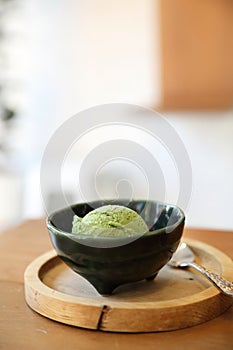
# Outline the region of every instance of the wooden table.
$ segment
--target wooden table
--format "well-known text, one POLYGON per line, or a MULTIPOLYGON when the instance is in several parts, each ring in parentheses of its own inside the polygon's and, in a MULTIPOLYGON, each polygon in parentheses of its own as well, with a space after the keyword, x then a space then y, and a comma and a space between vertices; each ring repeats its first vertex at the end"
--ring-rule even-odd
MULTIPOLYGON (((152 349, 159 348, 163 350, 170 349, 206 349, 224 350, 233 347, 233 308, 228 309, 224 314, 210 321, 197 326, 176 331, 158 333, 134 334, 111 333, 87 330, 64 325, 48 319, 32 311, 25 303, 23 279, 24 271, 27 265, 38 256, 52 248, 46 228, 44 220, 35 220, 26 222, 5 232, 0 234, 0 349, 32 350, 37 349, 87 349, 103 350, 108 349, 152 349)), ((203 230, 197 229, 186 229, 184 236, 202 241, 214 246, 233 258, 233 232, 203 230)))

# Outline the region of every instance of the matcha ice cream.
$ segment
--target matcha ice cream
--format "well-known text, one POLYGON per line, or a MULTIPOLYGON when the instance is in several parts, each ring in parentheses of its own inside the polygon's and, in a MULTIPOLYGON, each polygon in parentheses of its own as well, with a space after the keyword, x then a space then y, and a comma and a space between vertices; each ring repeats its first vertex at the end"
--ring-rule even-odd
POLYGON ((117 205, 107 205, 98 208, 90 212, 82 218, 75 215, 73 219, 72 228, 72 233, 87 235, 98 236, 110 237, 123 236, 130 236, 143 234, 147 232, 148 228, 146 224, 140 215, 138 215, 135 211, 123 206, 117 205))

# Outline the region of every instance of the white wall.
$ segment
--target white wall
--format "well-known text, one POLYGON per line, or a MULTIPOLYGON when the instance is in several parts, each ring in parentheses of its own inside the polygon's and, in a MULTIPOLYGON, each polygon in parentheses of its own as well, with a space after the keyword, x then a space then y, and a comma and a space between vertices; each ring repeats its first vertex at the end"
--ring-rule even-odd
POLYGON ((28 4, 28 33, 31 46, 29 53, 31 60, 31 76, 28 81, 29 111, 29 120, 33 112, 33 120, 38 120, 37 126, 46 122, 48 130, 43 130, 41 144, 45 144, 43 140, 51 135, 52 130, 67 118, 81 110, 95 105, 112 102, 123 102, 150 105, 159 99, 159 60, 157 60, 159 42, 157 33, 156 2, 152 0, 117 0, 62 0, 50 2, 46 1, 26 0, 28 4))
POLYGON ((175 128, 181 137, 189 154, 193 171, 193 193, 188 212, 189 222, 190 226, 203 227, 233 229, 232 201, 233 193, 233 110, 227 111, 205 112, 186 112, 166 113, 165 115, 175 128))
MULTIPOLYGON (((150 107, 160 100, 159 16, 158 11, 159 1, 149 0, 71 0, 47 1, 25 0, 26 31, 28 36, 28 54, 30 58, 29 72, 25 84, 25 95, 27 99, 22 130, 28 137, 30 148, 26 142, 22 156, 27 159, 27 176, 26 187, 27 193, 24 211, 24 217, 41 215, 38 169, 45 145, 56 128, 69 117, 86 108, 99 104, 115 102, 132 103, 150 107)), ((233 229, 233 218, 231 206, 233 195, 232 179, 233 175, 233 111, 201 112, 187 112, 163 113, 183 140, 191 161, 193 172, 193 193, 189 207, 186 212, 189 226, 233 229)), ((176 192, 176 182, 172 183, 172 177, 167 174, 169 182, 167 199, 173 199, 176 192)))

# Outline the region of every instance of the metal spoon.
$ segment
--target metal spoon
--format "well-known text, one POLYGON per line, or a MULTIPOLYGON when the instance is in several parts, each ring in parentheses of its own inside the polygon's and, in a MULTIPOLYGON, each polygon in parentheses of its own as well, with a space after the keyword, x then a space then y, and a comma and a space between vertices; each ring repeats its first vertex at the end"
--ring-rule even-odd
POLYGON ((210 271, 206 269, 206 268, 195 263, 194 260, 195 258, 193 253, 186 243, 182 242, 179 246, 177 250, 174 254, 172 258, 168 263, 169 266, 181 268, 190 267, 192 267, 198 271, 204 276, 216 287, 222 292, 227 295, 232 296, 233 296, 233 283, 230 282, 225 279, 218 274, 210 271))

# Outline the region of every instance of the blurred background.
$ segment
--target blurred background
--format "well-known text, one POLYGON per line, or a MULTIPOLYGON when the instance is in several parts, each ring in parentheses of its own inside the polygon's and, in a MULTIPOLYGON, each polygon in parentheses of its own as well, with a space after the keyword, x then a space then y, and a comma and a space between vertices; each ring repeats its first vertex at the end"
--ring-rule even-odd
MULTIPOLYGON (((38 218, 45 215, 40 193, 40 166, 45 147, 56 129, 71 116, 94 105, 116 102, 134 104, 158 110, 174 128, 183 142, 190 158, 193 174, 192 196, 186 212, 187 226, 233 230, 232 200, 233 194, 233 2, 229 0, 160 0, 39 0, 0 0, 0 230, 27 219, 38 218)), ((164 164, 164 171, 168 176, 167 202, 174 202, 177 190, 175 177, 169 175, 169 165, 164 164)), ((60 195, 52 185, 48 195, 48 202, 59 202, 60 195)), ((115 166, 107 171, 108 177, 123 169, 115 166)), ((72 199, 73 193, 69 189, 69 170, 66 180, 67 195, 72 199)), ((139 180, 137 195, 143 197, 144 186, 139 180)), ((104 194, 104 173, 98 185, 104 194)), ((76 153, 75 162, 80 162, 76 153)), ((82 149, 85 154, 85 141, 82 149)))

